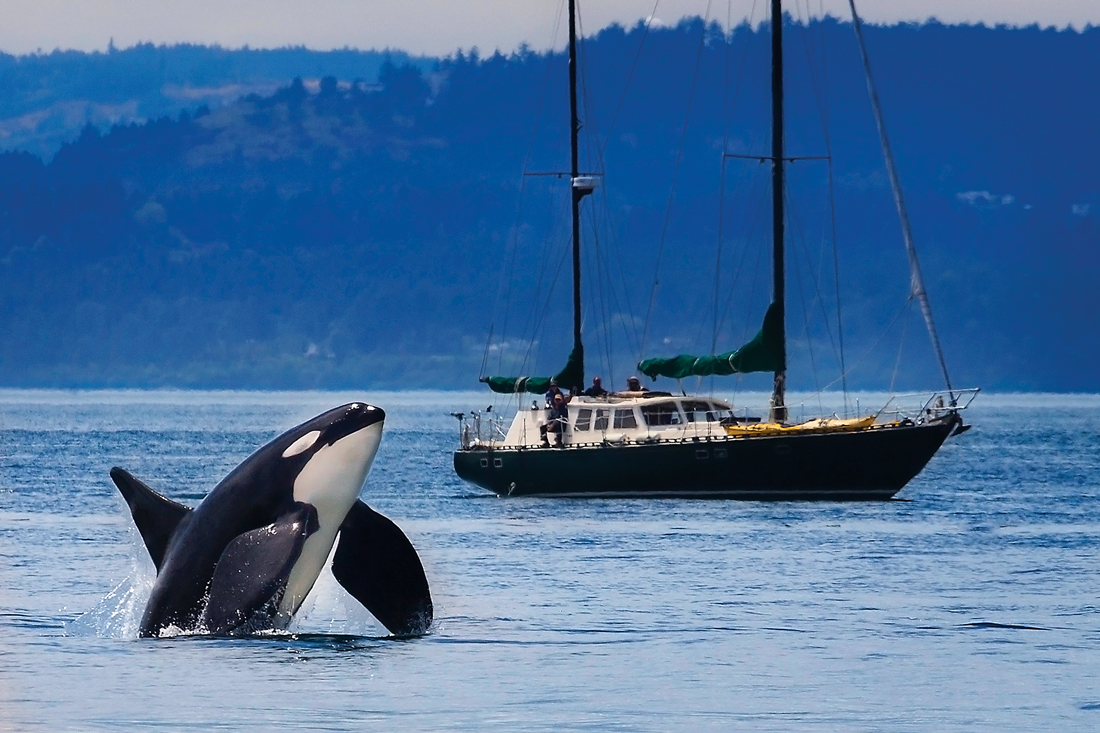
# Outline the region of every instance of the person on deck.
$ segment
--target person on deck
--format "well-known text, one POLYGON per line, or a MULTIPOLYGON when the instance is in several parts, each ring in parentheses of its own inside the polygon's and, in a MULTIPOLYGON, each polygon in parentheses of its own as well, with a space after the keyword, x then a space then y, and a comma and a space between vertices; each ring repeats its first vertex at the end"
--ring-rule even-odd
MULTIPOLYGON (((556 379, 551 379, 549 389, 545 395, 545 403, 547 408, 551 408, 553 406, 554 398, 557 396, 562 396, 564 400, 566 398, 560 389, 556 379)), ((567 398, 565 402, 569 402, 567 398)))
POLYGON ((594 376, 592 382, 592 386, 583 392, 583 396, 594 397, 602 397, 608 394, 607 390, 602 387, 602 381, 600 376, 594 376))
POLYGON ((641 385, 639 378, 635 376, 630 376, 627 381, 627 392, 649 392, 648 388, 641 385))
POLYGON ((548 433, 553 433, 555 437, 555 447, 563 448, 563 438, 568 420, 568 408, 566 398, 560 392, 554 396, 547 417, 547 423, 540 427, 541 435, 544 447, 550 447, 548 433))

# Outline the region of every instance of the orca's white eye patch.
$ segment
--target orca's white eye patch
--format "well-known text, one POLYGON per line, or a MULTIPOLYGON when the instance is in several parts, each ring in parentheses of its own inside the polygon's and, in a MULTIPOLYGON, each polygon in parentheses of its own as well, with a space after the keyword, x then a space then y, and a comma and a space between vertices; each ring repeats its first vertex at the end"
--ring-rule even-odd
POLYGON ((288 447, 281 455, 285 458, 289 458, 299 454, 309 449, 316 441, 320 436, 321 432, 317 429, 302 436, 288 447))

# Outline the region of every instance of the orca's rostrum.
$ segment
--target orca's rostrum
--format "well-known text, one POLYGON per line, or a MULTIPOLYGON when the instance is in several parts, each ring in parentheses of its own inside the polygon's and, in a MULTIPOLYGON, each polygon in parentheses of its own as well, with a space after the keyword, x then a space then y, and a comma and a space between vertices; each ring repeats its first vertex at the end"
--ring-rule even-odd
POLYGON ((232 470, 194 510, 165 498, 121 468, 112 468, 111 477, 124 497, 158 572, 140 626, 140 636, 154 637, 166 632, 228 634, 285 628, 310 591, 335 543, 332 571, 337 581, 395 636, 422 635, 432 623, 433 611, 428 585, 420 559, 406 536, 395 524, 358 499, 380 442, 385 415, 383 409, 363 403, 351 403, 323 413, 274 439, 232 470))

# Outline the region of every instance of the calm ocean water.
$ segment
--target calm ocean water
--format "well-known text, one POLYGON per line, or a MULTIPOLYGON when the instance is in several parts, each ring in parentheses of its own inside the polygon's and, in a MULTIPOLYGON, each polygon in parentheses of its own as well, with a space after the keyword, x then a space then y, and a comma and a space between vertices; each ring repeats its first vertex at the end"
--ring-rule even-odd
POLYGON ((982 395, 968 414, 976 428, 947 445, 895 501, 876 503, 772 503, 709 501, 498 499, 462 484, 449 467, 457 431, 449 412, 483 406, 485 394, 426 393, 374 394, 0 391, 0 730, 300 728, 318 730, 892 730, 1100 730, 1100 396, 982 395), (120 464, 177 500, 195 505, 230 468, 275 434, 307 417, 351 399, 366 399, 388 410, 386 434, 363 497, 403 527, 423 559, 434 594, 437 623, 426 638, 394 642, 325 575, 289 634, 231 640, 188 637, 139 641, 135 631, 154 572, 107 470, 120 464))

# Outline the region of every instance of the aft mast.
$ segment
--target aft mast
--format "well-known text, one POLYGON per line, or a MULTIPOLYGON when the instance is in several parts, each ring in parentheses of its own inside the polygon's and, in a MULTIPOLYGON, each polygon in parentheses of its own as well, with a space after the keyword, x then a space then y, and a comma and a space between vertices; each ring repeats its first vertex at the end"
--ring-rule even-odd
POLYGON ((571 166, 570 171, 571 193, 573 289, 573 354, 576 358, 576 369, 570 373, 575 383, 562 386, 574 392, 579 392, 584 389, 584 374, 583 347, 581 337, 581 281, 580 232, 580 200, 593 191, 593 179, 587 176, 581 178, 579 170, 579 132, 581 124, 578 116, 576 30, 576 0, 569 0, 568 6, 569 18, 569 58, 568 62, 570 101, 570 138, 571 166))
POLYGON ((779 423, 785 422, 788 413, 785 404, 786 359, 785 327, 784 216, 784 149, 782 35, 782 15, 781 0, 771 0, 771 30, 772 52, 771 86, 772 104, 773 222, 773 305, 778 332, 778 346, 781 355, 778 368, 774 373, 774 380, 770 420, 779 423))

